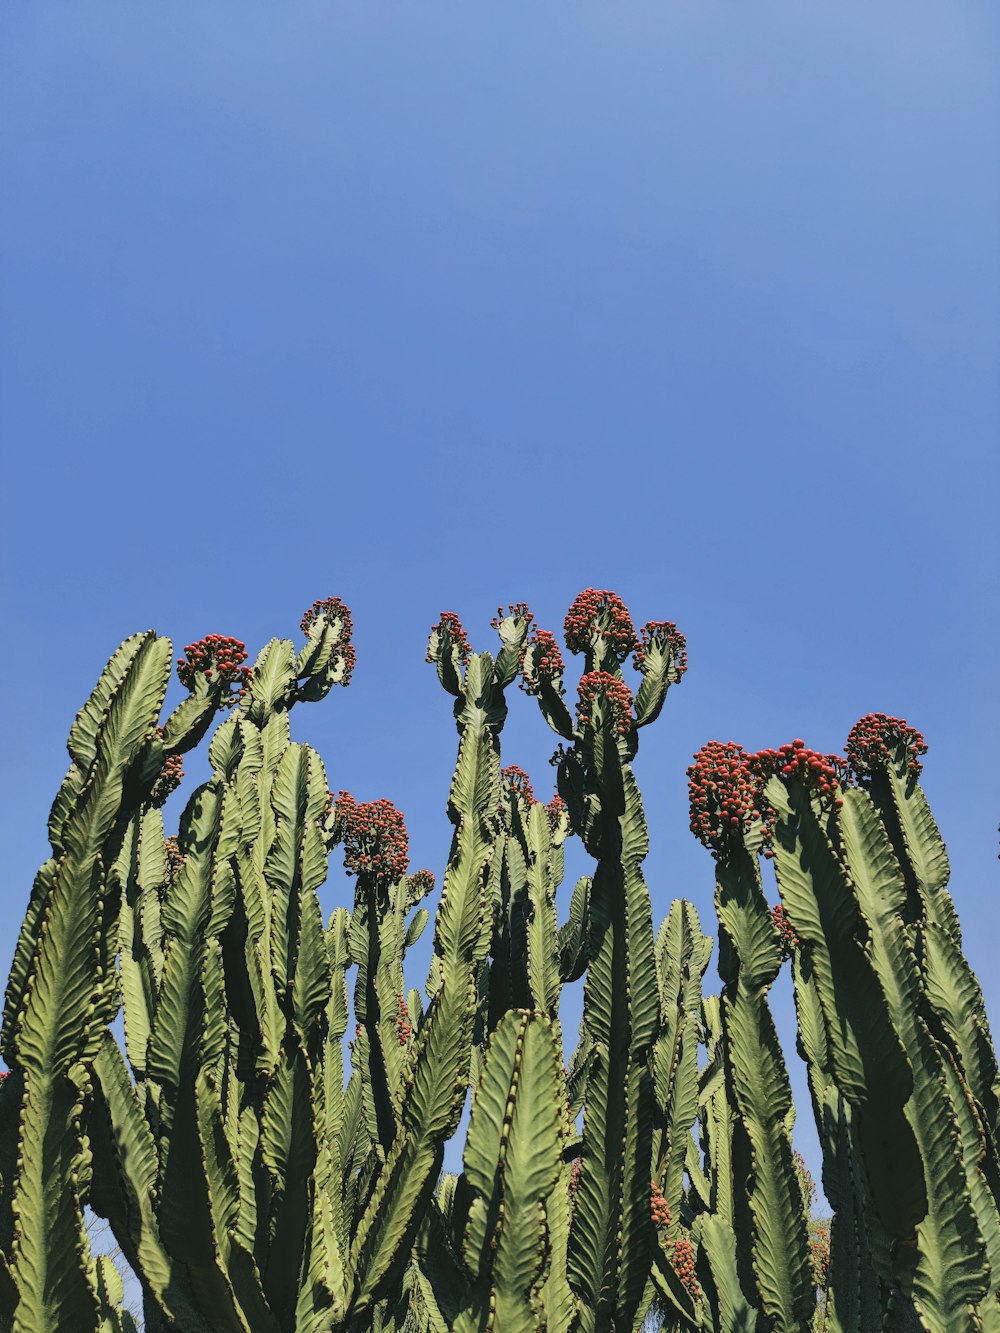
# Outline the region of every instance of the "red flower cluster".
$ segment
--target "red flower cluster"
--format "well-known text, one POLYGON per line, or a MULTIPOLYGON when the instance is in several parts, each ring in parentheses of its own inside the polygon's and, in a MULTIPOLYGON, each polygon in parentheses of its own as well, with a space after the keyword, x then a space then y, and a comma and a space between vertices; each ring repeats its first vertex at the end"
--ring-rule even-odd
POLYGON ((236 696, 224 695, 223 702, 233 703, 244 695, 251 679, 251 668, 242 665, 248 659, 245 644, 235 638, 211 634, 202 639, 186 646, 184 650, 186 656, 177 660, 178 678, 183 686, 193 691, 198 674, 224 687, 236 684, 239 688, 236 696))
POLYGON ((691 1297, 693 1301, 697 1302, 701 1300, 701 1293, 695 1271, 695 1251, 690 1242, 684 1237, 680 1237, 674 1242, 671 1263, 679 1279, 691 1297))
POLYGON ((690 829, 704 845, 714 851, 721 851, 727 843, 740 837, 746 825, 756 817, 764 820, 766 826, 768 813, 763 801, 761 781, 753 766, 754 756, 748 754, 735 742, 724 743, 710 740, 695 754, 695 763, 687 769, 690 809, 690 829))
POLYGON ((851 729, 845 749, 851 769, 856 776, 869 776, 875 768, 885 767, 893 762, 897 746, 902 742, 906 752, 908 770, 918 777, 922 769, 921 756, 927 753, 928 748, 922 734, 902 719, 879 713, 871 713, 860 719, 851 729))
POLYGON ((528 695, 536 695, 538 691, 538 679, 551 681, 562 676, 564 669, 564 660, 554 636, 548 631, 536 628, 530 641, 526 645, 521 661, 522 677, 518 684, 528 695), (528 676, 524 671, 525 658, 530 650, 532 654, 532 675, 528 676))
POLYGON ((173 880, 185 862, 186 858, 180 851, 178 840, 176 836, 167 836, 164 841, 167 867, 167 875, 169 880, 173 880))
POLYGON ((555 794, 547 804, 546 807, 550 831, 554 832, 558 828, 563 816, 566 812, 567 808, 566 803, 560 795, 555 794))
POLYGON ((501 771, 501 782, 503 786, 511 795, 524 801, 530 806, 535 799, 530 777, 524 770, 515 765, 505 767, 501 771))
MULTIPOLYGON (((181 755, 171 755, 166 758, 164 765, 151 790, 148 802, 155 807, 162 806, 170 795, 181 783, 183 776, 183 761, 181 755)), ((157 725, 156 730, 157 735, 162 739, 163 733, 163 728, 157 725)))
POLYGON ((807 1168, 804 1158, 800 1152, 793 1150, 793 1156, 797 1175, 799 1179, 808 1208, 812 1207, 816 1200, 817 1190, 816 1184, 811 1172, 807 1168))
POLYGON ((793 778, 814 791, 823 799, 838 807, 843 804, 840 794, 841 784, 847 775, 845 761, 838 756, 821 754, 806 748, 803 740, 797 739, 789 745, 785 745, 776 750, 768 749, 758 752, 752 759, 755 770, 763 777, 776 774, 783 778, 793 778))
POLYGON ((409 876, 409 899, 412 903, 416 903, 433 891, 436 883, 434 873, 427 869, 421 869, 409 876))
POLYGON ((619 662, 623 662, 630 652, 637 647, 636 633, 628 611, 620 597, 614 592, 589 588, 579 594, 567 613, 564 624, 564 634, 567 647, 574 654, 584 652, 591 647, 595 634, 602 637, 619 662))
POLYGON ((631 692, 625 683, 609 672, 593 671, 585 674, 580 680, 577 717, 581 727, 592 724, 593 711, 592 706, 596 699, 603 699, 609 706, 615 721, 615 730, 622 735, 627 735, 633 724, 633 700, 631 692))
POLYGON ((830 1258, 830 1239, 828 1225, 818 1224, 812 1231, 810 1239, 811 1255, 814 1279, 817 1288, 825 1290, 828 1284, 828 1277, 830 1258))
POLYGON ((653 641, 671 653, 673 660, 673 668, 675 675, 679 678, 686 672, 688 663, 686 639, 673 622, 661 622, 649 621, 643 627, 640 634, 640 640, 636 645, 633 657, 633 665, 637 671, 642 669, 646 653, 653 641))
POLYGON ((344 844, 345 864, 349 874, 366 874, 378 879, 394 883, 405 874, 408 862, 408 837, 402 813, 388 799, 359 804, 349 792, 341 791, 334 804, 337 840, 344 844))
POLYGON ((322 615, 329 624, 337 620, 342 623, 339 638, 340 655, 345 663, 344 677, 340 683, 345 686, 349 684, 356 662, 356 653, 351 640, 353 629, 352 613, 340 598, 330 597, 316 600, 303 614, 300 624, 301 631, 308 633, 315 621, 322 615))
MULTIPOLYGON (((783 959, 789 958, 801 942, 799 938, 789 922, 783 904, 778 904, 771 909, 772 923, 780 938, 781 955, 783 959)), ((813 1193, 816 1187, 813 1183, 813 1193)))
MULTIPOLYGON (((432 627, 432 634, 436 633, 458 650, 459 661, 463 664, 467 661, 472 651, 470 642, 457 615, 452 612, 442 612, 439 622, 432 627)), ((433 659, 429 650, 426 660, 431 663, 433 659)))
POLYGON ((408 1043, 413 1030, 409 1020, 409 1015, 407 1006, 403 995, 399 994, 398 998, 399 1008, 396 1024, 399 1045, 404 1046, 408 1043))
POLYGON ((672 1213, 659 1185, 656 1181, 652 1180, 650 1186, 652 1219, 655 1226, 665 1232, 672 1224, 672 1213))
POLYGON ((525 621, 529 626, 533 619, 533 614, 524 601, 514 604, 509 604, 506 616, 502 606, 498 608, 496 616, 491 621, 491 627, 498 630, 502 621, 508 616, 525 621))
POLYGON ((763 824, 764 856, 774 855, 768 847, 774 816, 764 797, 763 790, 767 778, 774 774, 799 781, 836 807, 842 804, 840 789, 847 776, 846 763, 837 756, 820 754, 806 748, 802 740, 797 739, 792 744, 751 754, 735 743, 708 742, 695 754, 695 763, 688 769, 691 829, 704 845, 717 852, 742 835, 748 825, 756 818, 763 824))

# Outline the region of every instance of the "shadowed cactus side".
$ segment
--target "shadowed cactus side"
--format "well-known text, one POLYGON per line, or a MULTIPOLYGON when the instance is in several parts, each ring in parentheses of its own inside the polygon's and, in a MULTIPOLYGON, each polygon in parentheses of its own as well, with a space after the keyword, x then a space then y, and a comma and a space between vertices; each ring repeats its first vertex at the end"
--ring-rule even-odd
POLYGON ((33 885, 8 980, 1 1042, 10 1075, 0 1080, 0 1328, 16 1333, 126 1333, 133 1326, 113 1264, 90 1251, 84 1208, 105 1219, 140 1286, 149 1333, 625 1332, 654 1319, 675 1333, 865 1333, 869 1328, 1000 1331, 1000 1079, 980 988, 964 957, 943 844, 919 784, 923 739, 900 719, 872 714, 853 728, 844 758, 814 754, 802 742, 750 756, 734 743, 705 745, 690 772, 692 829, 715 857, 720 995, 704 989, 713 947, 691 902, 676 900, 657 929, 642 869, 649 833, 634 770, 641 728, 655 721, 688 666, 685 641, 672 622, 650 620, 639 632, 614 592, 585 589, 565 616, 565 647, 582 661, 574 699, 561 649, 521 602, 496 615, 497 652, 476 652, 456 615, 442 614, 426 653, 452 703, 458 750, 446 807, 453 834, 434 916, 425 904, 436 878, 410 870, 404 817, 387 799, 359 801, 330 779, 317 752, 292 740, 290 710, 349 683, 356 664, 350 612, 337 597, 314 602, 302 619, 303 646, 274 638, 249 667, 242 643, 214 634, 186 647, 176 666, 188 697, 161 723, 172 649, 152 632, 130 637, 112 658, 69 733, 71 765, 48 818, 52 852, 33 885), (795 1110, 767 994, 788 961, 831 1222, 810 1220, 811 1184, 791 1143, 795 1110), (533 698, 557 740, 558 795, 543 805, 522 769, 502 763, 501 738, 513 683, 533 698), (211 776, 188 797, 176 836, 166 836, 161 806, 183 779, 183 755, 207 739, 211 776), (354 881, 354 899, 324 919, 319 897, 335 847, 354 881), (583 979, 583 1017, 565 1065, 562 988, 583 979), (564 842, 576 835, 591 863, 570 893, 562 893, 564 842), (415 988, 408 953, 428 926, 433 938, 429 976, 415 988), (443 1173, 444 1151, 469 1109, 461 1172, 443 1173), (773 858, 782 901, 768 905, 759 858, 773 858))

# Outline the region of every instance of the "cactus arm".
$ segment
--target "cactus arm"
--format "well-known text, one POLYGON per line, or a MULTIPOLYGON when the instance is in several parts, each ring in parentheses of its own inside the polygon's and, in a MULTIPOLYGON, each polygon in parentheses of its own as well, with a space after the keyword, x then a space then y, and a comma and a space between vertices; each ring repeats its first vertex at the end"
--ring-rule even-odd
POLYGON ((592 882, 590 877, 585 876, 580 878, 574 888, 570 903, 568 920, 559 929, 559 937, 561 979, 564 983, 578 980, 583 974, 588 961, 587 948, 589 933, 589 905, 592 882))
POLYGON ((752 1222, 749 1234, 743 1230, 744 1219, 736 1212, 736 1230, 741 1244, 750 1255, 762 1308, 776 1330, 798 1330, 815 1304, 804 1204, 792 1153, 789 1125, 792 1106, 788 1078, 767 1000, 767 992, 778 971, 780 960, 755 856, 740 847, 716 855, 716 902, 720 925, 720 971, 726 984, 721 1007, 724 1030, 727 1085, 745 1137, 751 1172, 746 1200, 752 1222))
POLYGON ((508 1010, 491 1037, 472 1111, 465 1152, 465 1180, 472 1194, 464 1242, 465 1259, 474 1278, 470 1302, 455 1323, 456 1333, 493 1329, 529 1333, 541 1327, 567 1328, 573 1302, 563 1273, 561 1292, 551 1288, 552 1307, 542 1307, 538 1298, 549 1272, 550 1250, 547 1221, 547 1201, 554 1190, 562 1188, 561 1150, 564 1127, 561 1052, 555 1028, 540 1014, 524 1010, 508 1010))
MULTIPOLYGON (((886 994, 890 1016, 912 1068, 912 1092, 905 1109, 908 1126, 919 1149, 926 1188, 926 1212, 917 1225, 917 1251, 911 1280, 914 1305, 932 1325, 958 1327, 988 1291, 988 1267, 974 1199, 969 1193, 965 1158, 974 1150, 963 1150, 962 1120, 968 1136, 980 1140, 977 1159, 984 1150, 972 1107, 956 1079, 948 1055, 937 1046, 920 1013, 921 981, 917 963, 899 915, 905 891, 900 868, 868 794, 855 788, 845 794, 840 820, 845 856, 865 922, 871 931, 870 953, 886 994)), ((995 1227, 996 1207, 989 1192, 978 1191, 978 1199, 986 1225, 995 1227)))
POLYGON ((852 1124, 872 1206, 892 1237, 911 1243, 917 1224, 926 1213, 927 1201, 919 1150, 904 1109, 913 1089, 913 1074, 904 1053, 882 985, 896 976, 891 966, 879 976, 860 941, 858 909, 846 870, 835 854, 806 791, 796 784, 788 788, 773 777, 766 788, 767 798, 778 814, 774 840, 775 862, 785 912, 808 954, 827 1031, 832 1074, 840 1091, 853 1107, 852 1124))
POLYGON ((147 1294, 164 1316, 175 1320, 192 1333, 210 1333, 194 1306, 182 1266, 173 1263, 160 1237, 155 1207, 157 1161, 156 1144, 142 1110, 119 1047, 110 1033, 106 1033, 94 1064, 95 1102, 90 1121, 90 1134, 96 1161, 91 1203, 98 1213, 107 1218, 129 1264, 140 1279, 147 1294))
POLYGON ((533 802, 528 815, 526 838, 529 855, 527 865, 527 919, 525 924, 527 983, 533 1006, 553 1019, 557 1016, 561 985, 558 934, 553 877, 553 856, 557 850, 554 846, 546 807, 540 802, 533 802))
POLYGON ((574 827, 580 826, 588 848, 598 859, 590 899, 590 961, 584 991, 584 1024, 596 1053, 588 1075, 581 1170, 570 1240, 569 1261, 570 1283, 585 1307, 595 1312, 595 1329, 631 1325, 643 1295, 649 1269, 653 1235, 649 1202, 649 1183, 652 1165, 653 1090, 648 1060, 658 1020, 658 997, 649 895, 639 867, 648 846, 640 797, 630 768, 622 760, 610 717, 599 717, 592 729, 590 815, 586 822, 572 812, 581 802, 561 769, 559 785, 570 805, 574 827))
POLYGON ((762 1317, 747 1299, 740 1282, 736 1235, 727 1219, 718 1213, 698 1216, 692 1229, 699 1250, 697 1271, 705 1305, 709 1308, 712 1333, 756 1333, 762 1317))
MULTIPOLYGON (((853 1143, 850 1105, 841 1095, 831 1074, 829 1050, 822 1010, 811 971, 796 948, 792 960, 799 1049, 806 1062, 815 1122, 823 1156, 822 1177, 824 1193, 834 1213, 830 1229, 830 1250, 824 1326, 831 1333, 849 1333, 877 1326, 881 1320, 882 1300, 868 1241, 865 1213, 865 1188, 853 1143)), ((882 1276, 891 1276, 886 1268, 882 1276)))
POLYGON ((70 733, 70 753, 83 776, 72 781, 72 799, 63 803, 55 836, 59 853, 54 867, 37 880, 36 909, 18 945, 19 964, 7 1002, 4 1048, 8 1063, 22 1074, 18 1166, 12 1189, 13 1271, 19 1297, 12 1324, 18 1333, 95 1328, 100 1311, 81 1213, 90 1181, 90 1152, 81 1123, 91 1084, 79 1058, 92 1058, 117 1004, 116 978, 108 970, 106 933, 117 931, 117 902, 104 869, 114 861, 131 812, 128 803, 128 773, 139 758, 162 704, 169 671, 170 643, 149 633, 131 638, 114 656, 70 733))
POLYGON ((83 1206, 89 1180, 90 1154, 80 1126, 87 1094, 86 1073, 79 1063, 66 1072, 47 1077, 27 1069, 24 1075, 18 1142, 18 1168, 13 1195, 14 1241, 12 1270, 18 1296, 12 1327, 15 1333, 79 1333, 98 1328, 100 1308, 83 1220, 83 1206))
POLYGON ((654 1143, 655 1176, 673 1216, 680 1216, 688 1142, 698 1111, 698 1020, 701 1003, 701 980, 708 963, 712 946, 711 938, 702 935, 696 909, 687 901, 674 901, 657 945, 658 972, 661 980, 661 1028, 653 1048, 653 1070, 657 1101, 662 1119, 654 1143))
POLYGON ((455 828, 435 926, 435 986, 430 1003, 412 1044, 399 1113, 400 1131, 379 1170, 361 1213, 351 1247, 350 1261, 355 1283, 354 1310, 359 1312, 371 1305, 398 1267, 419 1221, 419 1206, 431 1195, 445 1141, 457 1127, 467 1086, 475 997, 475 978, 489 948, 490 927, 483 884, 499 830, 494 814, 500 802, 498 739, 507 711, 489 654, 473 654, 459 677, 457 648, 447 653, 432 634, 431 655, 436 654, 441 678, 449 692, 457 691, 455 715, 460 737, 458 759, 449 797, 449 814, 455 828))
POLYGON ((946 849, 917 775, 907 770, 904 747, 897 741, 894 759, 872 773, 868 790, 897 857, 911 900, 911 908, 920 922, 917 945, 923 966, 927 1017, 934 1030, 948 1042, 986 1127, 988 1149, 984 1164, 994 1194, 1000 1196, 1000 1077, 981 988, 962 951, 960 923, 948 889, 949 867, 946 849))
POLYGON ((162 815, 158 809, 150 809, 132 821, 115 868, 121 892, 119 939, 119 968, 124 1014, 126 1045, 130 1066, 140 1078, 145 1074, 146 1052, 153 1021, 162 966, 162 955, 158 893, 166 877, 162 815))

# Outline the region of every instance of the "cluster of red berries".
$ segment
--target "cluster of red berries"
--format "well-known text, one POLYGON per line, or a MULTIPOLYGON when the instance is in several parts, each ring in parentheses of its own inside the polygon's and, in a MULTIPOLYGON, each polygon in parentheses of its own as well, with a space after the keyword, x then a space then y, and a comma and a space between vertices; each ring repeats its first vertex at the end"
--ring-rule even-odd
POLYGON ((642 670, 647 650, 654 642, 663 649, 669 652, 672 659, 674 676, 677 680, 686 672, 688 664, 686 639, 673 622, 661 622, 649 621, 642 628, 639 641, 636 645, 633 657, 633 665, 636 670, 642 670))
POLYGON ((527 625, 531 623, 534 617, 526 603, 521 602, 508 605, 508 610, 505 614, 502 606, 498 608, 496 616, 491 621, 491 627, 498 630, 502 621, 509 616, 522 621, 527 625))
POLYGON ((578 1191, 582 1167, 582 1159, 578 1157, 573 1159, 571 1166, 569 1185, 570 1198, 573 1199, 578 1191))
POLYGON ((808 1168, 801 1153, 793 1149, 793 1157, 797 1176, 801 1185, 807 1208, 811 1208, 816 1199, 817 1191, 815 1180, 808 1168))
MULTIPOLYGON (((154 783, 149 796, 149 803, 155 807, 162 806, 170 795, 178 788, 183 778, 183 758, 176 754, 167 757, 159 775, 154 783)), ((162 738, 163 734, 163 728, 158 726, 156 730, 158 736, 162 738)))
POLYGON ((828 1224, 820 1223, 811 1228, 810 1247, 815 1286, 821 1290, 827 1289, 830 1258, 830 1238, 828 1224))
POLYGON ((593 718, 593 702, 598 699, 603 699, 610 708, 615 724, 615 730, 621 735, 627 735, 633 724, 633 700, 632 693, 624 682, 610 673, 602 671, 586 672, 580 680, 577 717, 581 726, 591 725, 593 718))
POLYGON ((666 1231, 673 1223, 672 1213, 659 1185, 654 1178, 650 1184, 651 1212, 653 1223, 659 1229, 666 1231))
POLYGON ((844 760, 835 755, 824 755, 807 748, 803 740, 797 738, 789 745, 785 745, 776 750, 767 748, 753 756, 752 762, 755 769, 763 777, 776 774, 786 779, 792 778, 817 793, 819 797, 837 807, 843 805, 840 793, 841 786, 847 777, 847 767, 844 760))
POLYGON ((696 1277, 695 1266, 695 1251, 690 1242, 684 1237, 680 1237, 674 1241, 671 1263, 681 1283, 688 1292, 694 1302, 701 1301, 701 1290, 696 1277))
POLYGON ((421 869, 409 876, 409 890, 408 897, 411 903, 417 903, 434 890, 436 880, 433 872, 427 869, 421 869))
POLYGON ((504 789, 516 798, 523 800, 530 806, 535 799, 530 777, 525 771, 516 765, 511 765, 501 769, 501 782, 504 789))
POLYGON ((542 679, 552 682, 562 676, 564 669, 564 660, 554 636, 548 631, 536 628, 522 655, 521 664, 522 675, 518 685, 529 695, 536 695, 538 691, 538 681, 542 679), (531 653, 531 666, 530 673, 525 672, 525 658, 531 653))
POLYGON ((343 678, 340 683, 345 687, 349 684, 356 662, 356 653, 351 640, 353 629, 352 613, 340 598, 331 597, 316 600, 303 614, 300 624, 301 631, 308 633, 315 621, 321 616, 330 624, 339 620, 341 624, 339 639, 339 655, 343 660, 345 668, 343 678))
POLYGON ((408 862, 408 837, 402 813, 388 799, 358 804, 349 792, 341 791, 335 801, 336 837, 344 846, 345 866, 349 874, 367 874, 374 878, 394 883, 405 874, 408 862))
POLYGON ((927 753, 928 748, 922 734, 902 719, 879 713, 871 713, 862 718, 852 727, 845 747, 851 769, 856 776, 869 776, 875 768, 885 767, 894 762, 897 749, 901 743, 905 748, 907 769, 918 778, 922 769, 921 756, 927 753))
POLYGON ((749 754, 734 742, 708 742, 694 756, 695 762, 688 770, 691 831, 711 850, 719 852, 740 838, 749 823, 759 819, 763 827, 764 856, 774 855, 768 846, 775 817, 763 795, 764 784, 771 775, 797 780, 835 807, 842 805, 841 788, 848 776, 846 762, 837 756, 820 754, 807 748, 800 738, 788 745, 749 754))
POLYGON ((177 659, 177 674, 181 684, 189 690, 193 690, 198 675, 223 687, 234 685, 239 686, 237 695, 223 694, 223 702, 233 703, 244 696, 252 675, 251 668, 244 665, 248 656, 244 642, 233 638, 210 633, 203 639, 185 646, 185 657, 177 659))
MULTIPOLYGON (((439 622, 432 627, 431 635, 435 634, 458 651, 459 661, 463 664, 467 661, 472 651, 470 642, 458 616, 452 612, 442 612, 439 622)), ((429 648, 426 661, 430 662, 434 661, 429 648)))
POLYGON ((771 909, 772 924, 780 939, 781 955, 783 959, 789 958, 801 942, 788 920, 783 904, 778 904, 771 909))
POLYGON ((408 1043, 413 1031, 409 1018, 408 1010, 403 994, 398 995, 398 1014, 396 1022, 396 1026, 399 1045, 404 1046, 408 1043))
POLYGON ((566 802, 560 795, 555 794, 547 804, 546 807, 550 831, 555 832, 559 827, 563 817, 567 810, 566 802))
POLYGON ((177 836, 167 836, 164 841, 168 879, 172 881, 176 876, 186 860, 185 856, 180 850, 177 836))
POLYGON ((566 615, 564 623, 564 634, 567 647, 574 655, 592 648, 595 636, 600 636, 620 663, 637 647, 636 633, 629 613, 621 598, 614 592, 589 588, 579 593, 566 615))
POLYGON ((762 798, 762 784, 753 764, 754 756, 748 755, 738 743, 709 741, 694 755, 695 763, 687 769, 690 810, 690 829, 703 844, 718 852, 741 835, 746 824, 757 818, 764 821, 766 830, 769 813, 762 798))

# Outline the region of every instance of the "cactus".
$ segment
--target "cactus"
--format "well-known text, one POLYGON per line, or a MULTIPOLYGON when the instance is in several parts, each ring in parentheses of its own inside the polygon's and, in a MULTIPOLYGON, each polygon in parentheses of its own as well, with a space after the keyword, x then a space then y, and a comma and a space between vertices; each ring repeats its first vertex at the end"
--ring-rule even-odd
POLYGON ((215 634, 186 647, 176 666, 187 698, 161 723, 172 648, 152 632, 129 638, 113 656, 69 733, 71 765, 48 818, 51 849, 31 892, 8 981, 0 1046, 11 1073, 0 1080, 0 1328, 23 1333, 125 1333, 134 1327, 113 1262, 90 1251, 84 1208, 106 1219, 140 1286, 149 1333, 432 1333, 624 1332, 653 1317, 674 1333, 1000 1329, 1000 1078, 980 987, 964 957, 943 844, 919 784, 924 739, 900 719, 870 714, 852 730, 843 759, 792 745, 755 754, 710 741, 691 767, 691 828, 714 855, 720 995, 704 993, 712 945, 691 902, 676 900, 656 933, 642 868, 649 837, 634 768, 641 728, 655 721, 688 666, 685 641, 671 621, 648 622, 638 633, 616 594, 588 588, 565 616, 565 647, 582 660, 575 704, 568 703, 563 653, 522 602, 496 615, 497 653, 476 652, 456 615, 442 613, 426 653, 452 703, 459 749, 446 807, 453 833, 434 919, 431 969, 422 990, 408 982, 409 951, 428 925, 433 874, 410 871, 404 816, 388 801, 333 794, 319 754, 292 739, 290 711, 349 683, 356 665, 350 612, 337 597, 314 602, 301 619, 304 646, 274 638, 249 666, 244 644, 215 634), (832 1220, 810 1219, 811 1185, 791 1143, 795 1112, 767 993, 788 960, 832 1220), (517 681, 557 736, 557 797, 537 801, 529 775, 500 756, 510 688, 517 681), (167 836, 161 807, 183 780, 183 755, 207 739, 211 776, 188 797, 176 836, 167 836), (319 895, 338 846, 355 893, 324 922, 319 895), (561 987, 584 978, 579 1038, 565 1066, 561 987), (576 835, 593 863, 560 910, 564 842, 576 835), (442 1173, 445 1147, 470 1107, 460 1174, 442 1173), (773 857, 782 901, 768 906, 760 857, 773 857))

